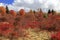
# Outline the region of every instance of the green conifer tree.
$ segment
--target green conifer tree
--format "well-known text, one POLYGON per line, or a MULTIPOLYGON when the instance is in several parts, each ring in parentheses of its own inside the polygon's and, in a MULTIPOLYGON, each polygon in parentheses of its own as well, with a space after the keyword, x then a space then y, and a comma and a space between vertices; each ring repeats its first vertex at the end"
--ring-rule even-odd
POLYGON ((8 15, 9 11, 8 6, 6 6, 6 12, 8 15))

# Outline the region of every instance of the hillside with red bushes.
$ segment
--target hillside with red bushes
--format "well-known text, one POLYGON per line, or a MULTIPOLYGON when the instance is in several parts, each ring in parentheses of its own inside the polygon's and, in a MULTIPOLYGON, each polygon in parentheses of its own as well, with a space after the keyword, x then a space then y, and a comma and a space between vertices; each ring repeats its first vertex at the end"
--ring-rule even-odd
POLYGON ((47 13, 44 13, 41 9, 39 11, 31 10, 29 12, 25 12, 25 10, 24 9, 21 9, 18 12, 16 12, 14 10, 8 10, 8 7, 4 8, 3 6, 0 7, 0 36, 1 38, 0 38, 1 40, 4 40, 4 37, 7 40, 8 38, 9 40, 14 40, 16 38, 16 40, 23 40, 24 39, 24 40, 35 40, 36 39, 36 40, 60 40, 60 14, 53 10, 48 10, 48 12, 47 13), (38 36, 38 37, 35 37, 35 36, 38 36), (44 38, 44 35, 46 38, 44 38), (36 35, 34 35, 35 33, 36 35), (43 37, 41 38, 41 36, 43 37), (41 34, 43 34, 41 35, 41 34), (45 34, 47 34, 45 35, 45 34), (48 35, 46 36, 46 35, 48 35), (30 36, 29 35, 30 35, 30 36), (39 36, 40 35, 40 36, 39 36), (43 35, 43 36, 42 35, 43 35), (48 37, 47 37, 48 36, 48 37))

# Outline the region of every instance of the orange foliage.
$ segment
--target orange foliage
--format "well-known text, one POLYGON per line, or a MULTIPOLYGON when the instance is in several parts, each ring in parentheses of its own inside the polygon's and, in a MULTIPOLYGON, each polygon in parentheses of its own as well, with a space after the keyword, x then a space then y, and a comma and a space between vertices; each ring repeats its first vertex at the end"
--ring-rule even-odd
POLYGON ((25 15, 25 10, 23 9, 22 8, 19 12, 20 15, 25 15))
POLYGON ((10 10, 10 12, 8 12, 14 16, 16 16, 17 15, 15 11, 14 10, 10 10))
POLYGON ((6 12, 6 9, 2 6, 0 6, 0 12, 3 16, 6 12))

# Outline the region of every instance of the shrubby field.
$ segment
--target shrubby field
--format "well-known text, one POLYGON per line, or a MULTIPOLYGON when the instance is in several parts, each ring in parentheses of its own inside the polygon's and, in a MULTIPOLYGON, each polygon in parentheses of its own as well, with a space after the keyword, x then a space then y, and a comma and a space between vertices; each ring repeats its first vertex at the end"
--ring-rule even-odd
POLYGON ((21 9, 17 12, 16 12, 13 10, 9 10, 7 6, 6 7, 6 8, 2 6, 0 8, 0 39, 3 40, 60 40, 60 13, 57 12, 52 9, 53 10, 48 10, 48 12, 47 13, 43 12, 40 8, 38 11, 32 10, 28 11, 30 12, 25 12, 25 10, 23 9, 21 9))

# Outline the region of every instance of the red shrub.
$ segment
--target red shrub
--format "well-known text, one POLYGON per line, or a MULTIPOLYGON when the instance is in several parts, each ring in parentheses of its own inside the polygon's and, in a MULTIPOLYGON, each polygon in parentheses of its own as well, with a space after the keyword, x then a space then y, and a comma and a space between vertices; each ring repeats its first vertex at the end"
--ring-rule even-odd
POLYGON ((53 39, 60 40, 60 32, 55 33, 57 34, 52 34, 51 37, 53 39))
POLYGON ((15 27, 7 22, 2 22, 0 25, 0 27, 1 35, 5 36, 9 36, 9 34, 13 32, 14 28, 15 27))

